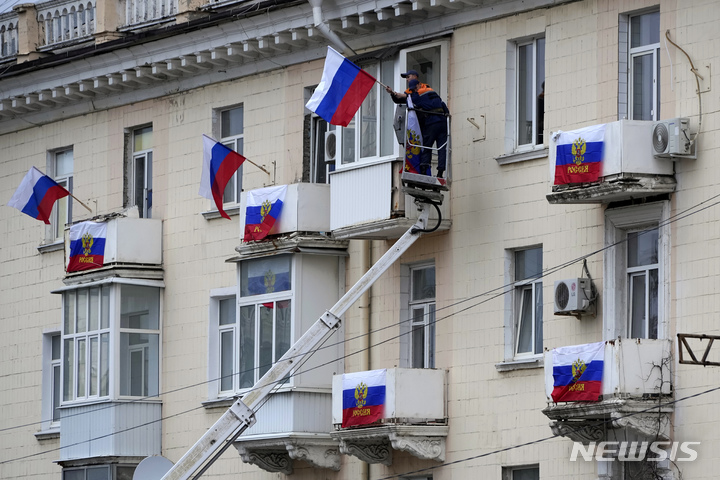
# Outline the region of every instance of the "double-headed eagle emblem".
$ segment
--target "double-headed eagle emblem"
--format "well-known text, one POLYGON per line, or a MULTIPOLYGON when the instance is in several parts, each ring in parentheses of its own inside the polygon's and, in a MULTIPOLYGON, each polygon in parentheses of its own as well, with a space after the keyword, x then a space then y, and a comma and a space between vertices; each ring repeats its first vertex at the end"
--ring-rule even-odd
POLYGON ((586 370, 587 366, 583 360, 579 359, 573 362, 572 366, 573 382, 577 382, 580 378, 584 372, 586 370))
POLYGON ((573 160, 576 165, 580 165, 584 159, 584 155, 586 151, 586 144, 585 140, 579 137, 572 143, 572 154, 575 160, 573 160))
POLYGON ((359 408, 364 407, 367 401, 368 387, 363 381, 356 386, 354 394, 356 401, 356 406, 359 408))
POLYGON ((88 232, 86 232, 82 237, 82 242, 83 254, 87 256, 91 254, 91 250, 94 242, 94 239, 92 235, 88 232))

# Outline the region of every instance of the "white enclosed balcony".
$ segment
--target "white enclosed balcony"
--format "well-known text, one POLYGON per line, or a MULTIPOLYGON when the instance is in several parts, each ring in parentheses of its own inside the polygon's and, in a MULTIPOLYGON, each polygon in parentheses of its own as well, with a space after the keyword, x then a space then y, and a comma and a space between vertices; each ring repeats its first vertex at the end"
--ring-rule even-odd
POLYGON ((606 124, 604 143, 604 156, 598 181, 589 183, 562 185, 554 185, 556 170, 557 142, 558 134, 551 135, 549 151, 550 182, 552 186, 552 192, 546 195, 548 202, 554 204, 607 203, 645 197, 672 193, 675 189, 674 164, 672 159, 655 156, 653 145, 653 121, 622 120, 606 124))
POLYGON ((578 402, 554 403, 551 396, 554 387, 552 350, 545 353, 545 385, 547 405, 542 412, 553 421, 549 424, 554 433, 582 442, 606 440, 609 430, 624 429, 640 438, 668 437, 669 417, 673 410, 672 406, 666 405, 671 397, 673 388, 671 367, 672 363, 672 342, 666 339, 641 339, 619 338, 605 342, 601 397, 598 402, 578 402))
MULTIPOLYGON (((331 230, 336 238, 359 239, 397 239, 418 220, 418 212, 411 196, 403 194, 401 179, 402 161, 393 161, 337 170, 331 174, 331 230)), ((439 208, 441 215, 439 230, 449 230, 451 224, 449 194, 445 192, 445 200, 439 208)), ((436 209, 431 209, 429 225, 434 226, 439 219, 436 209)))
POLYGON ((343 428, 343 375, 333 375, 332 419, 335 429, 330 435, 340 443, 340 453, 355 456, 368 463, 379 463, 391 466, 393 450, 405 451, 419 458, 443 462, 445 458, 445 442, 448 432, 446 386, 446 370, 393 368, 386 371, 384 414, 381 419, 369 425, 343 428))

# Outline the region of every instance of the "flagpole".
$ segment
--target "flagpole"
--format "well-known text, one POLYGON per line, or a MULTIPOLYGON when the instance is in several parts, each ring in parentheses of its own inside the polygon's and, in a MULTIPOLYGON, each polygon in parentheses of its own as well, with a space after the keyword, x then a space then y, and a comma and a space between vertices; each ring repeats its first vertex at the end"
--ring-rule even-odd
POLYGON ((266 173, 266 174, 271 175, 271 173, 267 170, 261 166, 257 164, 246 158, 245 157, 245 161, 250 163, 266 173))
POLYGON ((91 209, 92 208, 90 208, 76 197, 71 193, 68 190, 69 195, 81 205, 87 209, 90 213, 93 213, 91 209))

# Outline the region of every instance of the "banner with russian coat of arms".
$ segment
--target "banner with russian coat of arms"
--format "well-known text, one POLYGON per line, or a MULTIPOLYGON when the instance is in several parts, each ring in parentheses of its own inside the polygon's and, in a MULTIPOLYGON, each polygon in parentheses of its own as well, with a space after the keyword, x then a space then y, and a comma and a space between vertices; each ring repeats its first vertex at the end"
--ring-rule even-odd
POLYGON ((563 347, 552 350, 553 366, 553 387, 552 398, 554 402, 597 401, 602 393, 602 381, 604 362, 605 342, 598 342, 594 343, 563 347))
POLYGON ((78 224, 72 225, 70 229, 70 251, 67 269, 67 273, 99 268, 104 265, 104 256, 107 233, 107 223, 101 222, 86 221, 78 224))
POLYGON ((343 409, 342 428, 346 427, 371 424, 384 417, 384 410, 386 394, 386 369, 376 370, 352 373, 343 375, 343 409))
POLYGON ((604 138, 606 125, 603 124, 566 132, 559 132, 556 144, 555 179, 553 184, 558 185, 597 182, 602 170, 602 163, 604 152, 604 138))

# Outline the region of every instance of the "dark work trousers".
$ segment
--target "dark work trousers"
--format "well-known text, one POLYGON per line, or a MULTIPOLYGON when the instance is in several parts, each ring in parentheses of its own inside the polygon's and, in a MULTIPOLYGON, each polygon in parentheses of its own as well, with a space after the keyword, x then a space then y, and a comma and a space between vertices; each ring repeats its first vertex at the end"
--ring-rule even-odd
MULTIPOLYGON (((445 116, 437 115, 428 115, 435 118, 427 118, 421 128, 424 147, 431 147, 436 143, 437 147, 444 146, 438 152, 438 171, 446 171, 446 161, 447 151, 446 147, 447 137, 447 122, 445 116)), ((420 173, 431 175, 430 169, 432 154, 432 150, 428 148, 423 148, 420 157, 420 173)))

